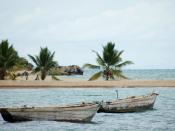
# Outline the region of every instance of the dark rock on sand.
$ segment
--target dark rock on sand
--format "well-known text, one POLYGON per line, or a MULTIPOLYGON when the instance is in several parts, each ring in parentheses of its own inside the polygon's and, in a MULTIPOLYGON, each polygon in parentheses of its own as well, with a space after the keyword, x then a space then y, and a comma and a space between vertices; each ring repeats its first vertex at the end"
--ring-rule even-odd
POLYGON ((83 75, 83 71, 79 66, 75 65, 70 65, 72 66, 59 66, 51 70, 49 74, 52 75, 83 75))

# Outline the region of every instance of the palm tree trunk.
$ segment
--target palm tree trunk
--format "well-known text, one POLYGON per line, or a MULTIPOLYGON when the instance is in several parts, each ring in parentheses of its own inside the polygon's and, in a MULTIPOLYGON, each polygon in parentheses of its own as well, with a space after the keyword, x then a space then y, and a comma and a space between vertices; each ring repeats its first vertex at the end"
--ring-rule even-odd
POLYGON ((109 71, 110 73, 109 67, 110 66, 107 66, 106 73, 106 80, 108 81, 110 77, 109 74, 110 76, 109 71))
POLYGON ((47 72, 45 71, 41 71, 41 80, 44 80, 46 77, 47 72))
POLYGON ((5 79, 6 71, 2 68, 0 68, 0 80, 4 80, 5 79))
POLYGON ((109 78, 108 73, 106 76, 106 79, 108 82, 109 78))

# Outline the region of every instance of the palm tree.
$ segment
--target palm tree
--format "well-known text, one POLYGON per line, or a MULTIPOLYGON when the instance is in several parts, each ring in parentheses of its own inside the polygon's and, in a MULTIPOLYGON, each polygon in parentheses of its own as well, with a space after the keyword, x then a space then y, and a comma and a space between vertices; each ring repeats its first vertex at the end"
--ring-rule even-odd
POLYGON ((30 63, 29 63, 27 59, 23 57, 19 57, 16 64, 13 68, 13 71, 22 70, 32 70, 33 69, 33 65, 30 63))
MULTIPOLYGON (((130 61, 124 61, 123 63, 121 56, 123 52, 124 51, 119 51, 115 49, 114 50, 115 44, 116 43, 108 42, 106 46, 103 47, 103 54, 101 57, 98 52, 94 51, 93 51, 97 56, 97 60, 96 58, 97 63, 103 70, 100 71, 94 74, 89 80, 95 80, 102 76, 107 80, 112 79, 118 78, 122 78, 126 79, 127 77, 122 74, 122 72, 121 68, 127 65, 132 64, 134 64, 130 61)), ((82 67, 84 68, 88 67, 89 68, 96 68, 99 66, 90 64, 86 64, 82 67)))
POLYGON ((0 44, 0 80, 4 80, 6 75, 7 75, 7 71, 11 69, 12 68, 14 67, 17 62, 19 57, 18 58, 18 54, 17 52, 13 47, 13 45, 9 45, 9 44, 8 40, 2 40, 2 42, 0 44))
POLYGON ((36 65, 35 72, 41 72, 41 79, 43 80, 45 79, 47 74, 50 69, 57 66, 57 62, 53 60, 54 58, 54 56, 55 52, 51 53, 46 46, 45 48, 41 48, 40 52, 38 56, 36 55, 37 56, 28 55, 29 57, 35 64, 36 65))

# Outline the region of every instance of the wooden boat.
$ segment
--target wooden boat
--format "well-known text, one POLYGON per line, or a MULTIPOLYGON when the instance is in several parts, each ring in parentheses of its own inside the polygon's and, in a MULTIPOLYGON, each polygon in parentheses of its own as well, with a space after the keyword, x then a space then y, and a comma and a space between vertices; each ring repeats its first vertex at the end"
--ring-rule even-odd
POLYGON ((26 107, 26 106, 18 108, 1 108, 0 110, 2 117, 5 121, 12 122, 28 121, 35 120, 39 120, 56 121, 60 121, 79 122, 90 122, 96 113, 99 108, 99 104, 89 103, 81 103, 83 104, 71 105, 63 106, 45 107, 26 107))
POLYGON ((140 96, 134 96, 123 99, 118 99, 114 101, 110 102, 102 102, 101 106, 98 111, 98 113, 102 112, 109 113, 122 113, 131 112, 144 111, 150 109, 152 109, 154 105, 156 98, 158 94, 156 93, 151 93, 151 94, 140 96))

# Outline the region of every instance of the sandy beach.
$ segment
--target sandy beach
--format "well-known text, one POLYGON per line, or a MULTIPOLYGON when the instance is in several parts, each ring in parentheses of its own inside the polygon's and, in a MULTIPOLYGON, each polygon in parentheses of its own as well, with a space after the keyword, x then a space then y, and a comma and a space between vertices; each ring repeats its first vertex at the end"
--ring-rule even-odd
POLYGON ((0 88, 22 88, 48 88, 52 87, 59 88, 72 88, 70 87, 79 88, 90 88, 88 87, 95 88, 105 88, 120 87, 124 88, 129 87, 129 88, 140 87, 175 87, 175 80, 122 80, 104 81, 105 80, 90 81, 78 79, 74 79, 64 78, 59 81, 53 80, 52 80, 49 78, 44 81, 26 80, 21 79, 19 80, 8 80, 0 81, 0 88))

